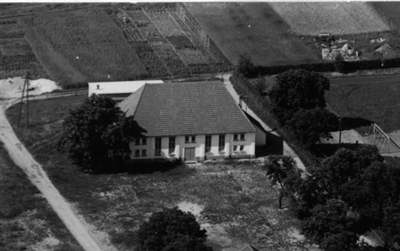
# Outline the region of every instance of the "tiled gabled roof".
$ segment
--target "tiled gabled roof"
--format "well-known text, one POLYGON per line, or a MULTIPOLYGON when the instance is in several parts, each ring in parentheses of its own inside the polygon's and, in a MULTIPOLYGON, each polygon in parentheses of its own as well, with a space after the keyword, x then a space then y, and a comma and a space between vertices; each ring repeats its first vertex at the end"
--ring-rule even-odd
POLYGON ((128 116, 133 115, 138 124, 147 131, 146 136, 163 136, 186 135, 213 134, 240 133, 255 132, 256 130, 241 110, 225 87, 223 83, 214 81, 215 82, 193 82, 179 83, 157 84, 147 84, 131 95, 119 104, 121 108, 128 116))

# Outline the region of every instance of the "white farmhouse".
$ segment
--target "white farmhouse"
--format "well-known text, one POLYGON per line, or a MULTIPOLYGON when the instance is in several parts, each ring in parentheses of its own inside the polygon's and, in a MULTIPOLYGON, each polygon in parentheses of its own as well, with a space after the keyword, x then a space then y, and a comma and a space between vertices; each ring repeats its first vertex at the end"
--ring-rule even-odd
POLYGON ((88 95, 89 97, 94 94, 101 96, 106 96, 111 98, 117 101, 121 101, 137 90, 145 84, 160 84, 165 83, 161 80, 141 80, 139 81, 129 81, 107 82, 92 82, 88 83, 89 87, 88 95))
POLYGON ((147 131, 144 138, 139 138, 130 144, 131 152, 131 158, 135 160, 154 159, 170 159, 181 158, 188 162, 200 161, 208 159, 255 157, 256 129, 236 103, 222 82, 208 82, 193 82, 162 84, 146 84, 119 104, 120 108, 129 116, 133 116, 136 122, 147 131))

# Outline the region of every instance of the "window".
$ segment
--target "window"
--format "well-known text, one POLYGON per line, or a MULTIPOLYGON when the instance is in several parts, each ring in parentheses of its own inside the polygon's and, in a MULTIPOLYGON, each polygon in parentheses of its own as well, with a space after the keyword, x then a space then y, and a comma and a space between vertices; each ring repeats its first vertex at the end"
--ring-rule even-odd
POLYGON ((145 138, 136 138, 135 140, 134 138, 135 145, 146 145, 147 143, 147 139, 145 138))
POLYGON ((240 140, 243 141, 245 140, 245 134, 240 134, 240 140))
POLYGON ((213 136, 209 135, 206 135, 205 138, 205 153, 210 152, 211 150, 211 137, 213 136))
POLYGON ((142 155, 140 156, 146 156, 147 154, 146 150, 144 148, 142 151, 142 155))
POLYGON ((219 149, 220 153, 222 151, 224 151, 225 147, 225 135, 219 135, 219 149))
POLYGON ((139 157, 140 155, 140 150, 135 150, 135 157, 139 157))
POLYGON ((159 137, 155 138, 155 156, 161 156, 161 139, 162 138, 159 137))
POLYGON ((236 152, 238 151, 238 146, 236 145, 233 146, 233 151, 236 152))
POLYGON ((195 140, 196 136, 185 136, 185 143, 195 143, 195 140))
POLYGON ((175 152, 175 137, 170 137, 169 140, 169 154, 171 154, 175 152))
POLYGON ((244 149, 244 145, 240 145, 240 151, 243 151, 244 149))
POLYGON ((234 141, 238 141, 238 134, 234 134, 234 138, 233 139, 234 141))
POLYGON ((140 138, 135 138, 134 143, 135 141, 135 145, 140 145, 140 138))

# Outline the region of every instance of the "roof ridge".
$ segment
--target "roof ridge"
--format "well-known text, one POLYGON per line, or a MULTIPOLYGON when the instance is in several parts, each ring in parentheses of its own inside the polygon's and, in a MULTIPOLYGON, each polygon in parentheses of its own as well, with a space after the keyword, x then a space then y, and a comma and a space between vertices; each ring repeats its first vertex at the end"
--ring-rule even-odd
POLYGON ((140 94, 139 99, 134 112, 132 115, 134 119, 134 117, 137 111, 139 106, 142 99, 143 93, 145 89, 148 84, 146 82, 142 87, 137 90, 137 91, 141 91, 139 90, 142 89, 140 94))

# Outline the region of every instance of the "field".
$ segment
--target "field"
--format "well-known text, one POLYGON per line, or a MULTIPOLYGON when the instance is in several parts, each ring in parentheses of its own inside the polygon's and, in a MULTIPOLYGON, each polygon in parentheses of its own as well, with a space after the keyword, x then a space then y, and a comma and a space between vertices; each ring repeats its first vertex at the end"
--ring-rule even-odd
POLYGON ((32 250, 49 251, 57 250, 82 251, 82 249, 49 205, 46 200, 41 197, 39 191, 30 182, 23 171, 11 161, 6 150, 0 144, 0 249, 3 251, 32 250))
POLYGON ((327 92, 326 97, 328 102, 335 112, 342 116, 365 119, 377 123, 387 134, 395 131, 400 130, 400 118, 399 114, 400 108, 400 81, 398 75, 388 76, 345 78, 331 79, 331 90, 327 92))
POLYGON ((70 108, 74 108, 83 101, 83 96, 33 102, 29 106, 32 120, 30 129, 15 128, 19 106, 12 107, 6 112, 17 134, 37 160, 41 163, 52 181, 64 197, 76 206, 88 222, 101 231, 108 233, 114 245, 120 250, 132 250, 135 242, 132 236, 142 222, 154 212, 166 207, 171 207, 184 204, 201 210, 197 217, 200 223, 207 229, 209 238, 208 243, 216 250, 239 250, 246 242, 261 247, 282 246, 289 245, 289 231, 299 223, 290 215, 289 210, 277 210, 276 192, 268 183, 261 168, 253 162, 208 164, 197 169, 181 166, 168 170, 163 167, 152 173, 140 172, 132 166, 132 170, 120 173, 91 175, 81 172, 77 167, 70 164, 65 155, 55 151, 55 145, 59 136, 62 121, 70 108))
POLYGON ((136 49, 141 60, 152 77, 189 75, 190 74, 223 72, 232 69, 232 66, 194 19, 187 11, 182 4, 174 4, 159 6, 150 4, 143 8, 130 9, 130 8, 114 10, 108 13, 122 30, 129 43, 136 49))
POLYGON ((28 18, 24 21, 27 28, 26 37, 33 48, 40 61, 50 74, 51 78, 61 82, 82 82, 107 80, 135 79, 147 77, 148 73, 138 57, 136 52, 126 41, 123 34, 109 17, 100 9, 93 9, 72 11, 54 14, 43 15, 33 18, 28 18))
POLYGON ((371 2, 367 3, 370 4, 376 11, 378 13, 383 17, 389 25, 392 30, 397 30, 398 33, 400 30, 400 17, 399 13, 400 9, 400 3, 396 1, 390 2, 392 1, 388 2, 371 2))
POLYGON ((182 4, 91 4, 18 4, 1 5, 5 8, 0 13, 0 37, 9 39, 0 42, 2 65, 0 69, 0 77, 7 77, 20 76, 29 69, 36 72, 37 77, 47 77, 64 85, 84 83, 94 81, 109 81, 186 76, 193 74, 224 72, 233 69, 232 65, 206 33, 201 28, 182 4), (12 57, 13 53, 17 55, 24 54, 27 58, 12 57), (20 14, 16 17, 4 17, 8 14, 20 14), (43 71, 32 69, 32 63, 43 71))
POLYGON ((0 79, 18 76, 25 76, 27 71, 29 71, 32 77, 39 78, 44 78, 48 77, 47 73, 43 69, 33 52, 29 44, 24 37, 24 32, 23 28, 20 24, 18 19, 14 18, 9 18, 7 19, 0 19, 0 79))
POLYGON ((319 62, 316 54, 309 48, 295 35, 290 33, 290 27, 285 22, 271 7, 268 3, 185 3, 185 6, 221 50, 233 64, 237 64, 240 54, 247 54, 251 56, 253 62, 257 65, 265 66, 276 65, 311 63, 319 62))
POLYGON ((316 35, 320 33, 330 33, 335 35, 352 34, 389 31, 390 29, 374 10, 368 4, 361 2, 322 2, 318 3, 312 2, 284 3, 286 2, 273 2, 275 3, 270 3, 273 9, 289 24, 292 29, 292 31, 299 35, 316 35))

